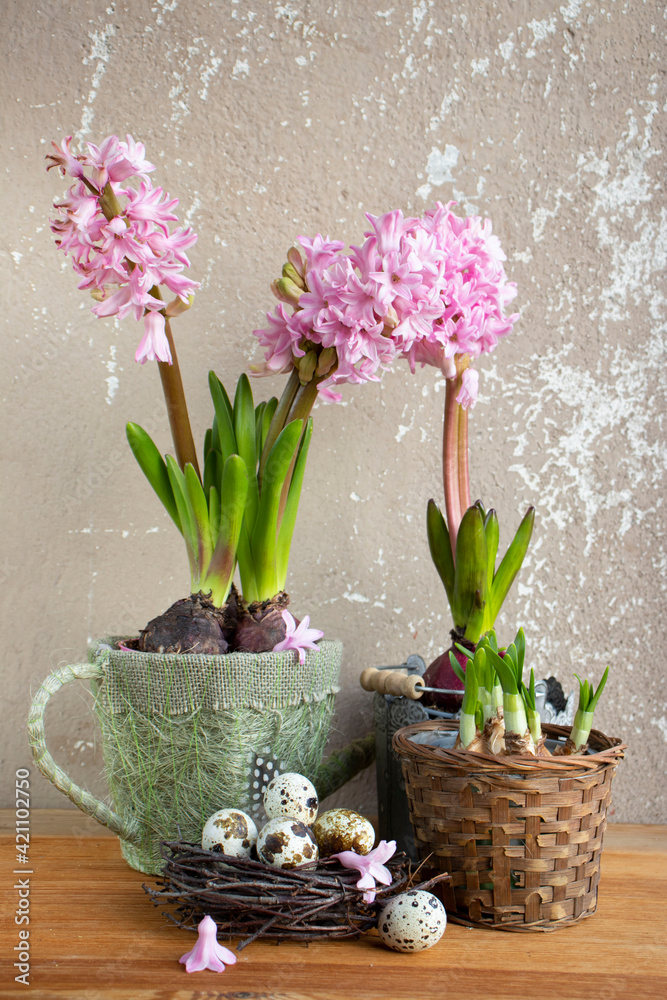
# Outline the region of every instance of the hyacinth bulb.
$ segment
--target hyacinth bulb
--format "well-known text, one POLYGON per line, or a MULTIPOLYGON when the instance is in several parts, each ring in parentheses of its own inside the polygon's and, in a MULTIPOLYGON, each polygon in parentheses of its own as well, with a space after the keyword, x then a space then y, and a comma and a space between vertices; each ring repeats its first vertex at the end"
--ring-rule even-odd
POLYGON ((450 648, 433 660, 424 673, 424 686, 447 690, 461 691, 460 695, 456 694, 440 694, 431 692, 429 696, 429 702, 435 707, 443 711, 456 712, 461 706, 463 694, 463 683, 455 673, 451 665, 449 655, 451 651, 464 672, 468 658, 453 644, 450 648))
POLYGON ((285 639, 287 629, 282 613, 289 603, 289 596, 282 591, 270 600, 254 602, 240 608, 235 637, 235 650, 242 652, 257 653, 269 651, 285 639))

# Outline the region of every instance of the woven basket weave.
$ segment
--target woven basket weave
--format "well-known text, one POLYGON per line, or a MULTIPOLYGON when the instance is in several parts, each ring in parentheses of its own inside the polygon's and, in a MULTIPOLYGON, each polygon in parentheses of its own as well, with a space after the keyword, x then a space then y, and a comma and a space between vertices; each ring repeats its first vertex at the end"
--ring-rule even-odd
MULTIPOLYGON (((412 739, 420 734, 457 732, 458 722, 428 721, 405 727, 394 735, 393 746, 402 763, 411 818, 419 856, 453 877, 443 888, 444 903, 452 920, 465 925, 515 931, 547 931, 571 925, 593 914, 596 909, 602 845, 614 771, 627 746, 593 729, 588 743, 592 752, 582 756, 545 757, 500 757, 418 743, 412 739)), ((570 728, 545 724, 546 739, 565 739, 570 728)))

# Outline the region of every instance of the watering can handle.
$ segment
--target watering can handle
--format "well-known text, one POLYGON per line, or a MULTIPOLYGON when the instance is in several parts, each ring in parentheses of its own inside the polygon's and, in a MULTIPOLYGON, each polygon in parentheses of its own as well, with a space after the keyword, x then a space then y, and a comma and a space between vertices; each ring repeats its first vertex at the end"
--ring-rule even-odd
POLYGON ((368 667, 360 674, 360 684, 365 691, 374 691, 384 694, 407 697, 413 700, 419 699, 424 689, 424 680, 417 674, 405 674, 400 669, 392 670, 379 670, 373 667, 368 667))
POLYGON ((46 744, 44 717, 46 707, 52 696, 64 686, 77 680, 99 679, 104 676, 102 669, 98 664, 85 663, 63 666, 52 671, 40 686, 32 699, 28 719, 29 742, 36 765, 43 774, 80 809, 123 839, 135 844, 140 842, 138 824, 130 824, 100 800, 76 784, 55 762, 46 744))

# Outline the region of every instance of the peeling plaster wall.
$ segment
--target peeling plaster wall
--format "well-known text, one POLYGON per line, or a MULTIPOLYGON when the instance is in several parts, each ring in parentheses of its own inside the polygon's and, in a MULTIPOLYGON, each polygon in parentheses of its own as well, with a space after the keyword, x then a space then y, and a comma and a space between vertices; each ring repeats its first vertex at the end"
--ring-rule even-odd
MULTIPOLYGON (((203 282, 194 307, 175 328, 197 440, 209 421, 208 368, 230 384, 258 355, 251 332, 273 306, 269 287, 296 235, 320 233, 358 243, 366 227, 364 211, 420 213, 436 200, 457 199, 463 211, 489 215, 507 253, 510 277, 518 283, 521 321, 495 354, 480 360, 481 396, 470 421, 472 491, 498 510, 505 545, 529 503, 538 509, 534 543, 498 625, 505 640, 523 623, 536 672, 571 682, 573 670, 596 680, 609 662, 612 674, 595 724, 631 744, 616 780, 614 820, 667 822, 664 775, 666 745, 664 475, 666 202, 665 11, 655 2, 519 0, 436 2, 248 2, 49 0, 34 5, 3 0, 2 55, 5 237, 0 253, 3 295, 4 530, 1 563, 4 615, 2 763, 5 776, 30 763, 24 724, 31 692, 55 664, 84 660, 88 638, 140 627, 188 589, 183 545, 138 472, 123 436, 127 419, 138 421, 168 450, 169 441, 157 371, 132 361, 138 338, 135 322, 96 321, 65 262, 56 255, 47 221, 52 200, 66 187, 43 163, 51 139, 97 140, 112 132, 139 137, 158 168, 153 179, 180 200, 180 216, 199 233, 191 274, 203 282)), ((291 566, 293 609, 345 643, 344 679, 333 746, 369 731, 372 700, 357 685, 361 668, 401 662, 414 651, 429 660, 444 647, 450 627, 444 594, 429 559, 424 530, 425 501, 440 494, 440 442, 444 386, 433 370, 393 369, 376 385, 346 387, 342 406, 319 406, 291 566)), ((59 696, 48 713, 48 735, 58 759, 94 791, 102 792, 101 758, 84 688, 59 696)), ((374 812, 374 776, 369 770, 337 797, 346 805, 374 812)), ((66 801, 33 769, 33 805, 62 806, 66 801)), ((280 393, 282 379, 257 384, 257 392, 280 393)))

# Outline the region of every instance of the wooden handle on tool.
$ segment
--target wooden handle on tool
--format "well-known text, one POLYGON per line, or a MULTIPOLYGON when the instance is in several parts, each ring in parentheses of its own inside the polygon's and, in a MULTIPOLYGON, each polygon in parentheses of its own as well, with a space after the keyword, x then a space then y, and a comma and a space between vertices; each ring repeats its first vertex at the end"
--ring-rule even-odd
POLYGON ((360 682, 363 689, 367 691, 375 691, 382 694, 391 694, 397 696, 404 696, 414 700, 420 699, 422 693, 421 689, 424 685, 423 680, 418 674, 409 675, 397 670, 379 670, 373 667, 368 667, 360 674, 360 682))

